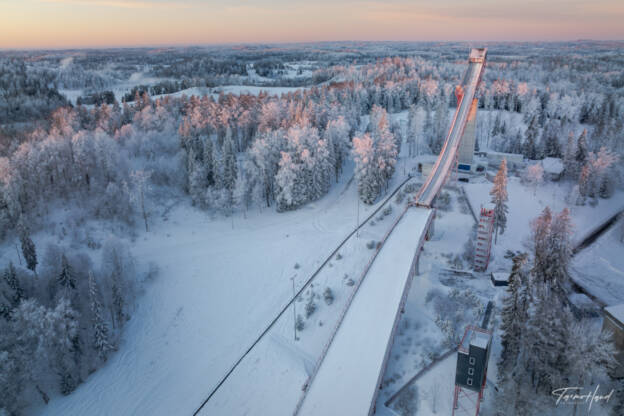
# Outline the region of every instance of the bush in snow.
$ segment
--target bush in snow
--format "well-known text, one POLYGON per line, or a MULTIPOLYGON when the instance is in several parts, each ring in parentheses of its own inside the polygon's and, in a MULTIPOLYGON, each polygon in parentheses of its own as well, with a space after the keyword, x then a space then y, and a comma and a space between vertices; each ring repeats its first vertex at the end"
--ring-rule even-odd
POLYGON ((334 296, 332 290, 328 287, 327 287, 324 292, 323 295, 325 301, 327 305, 331 305, 332 304, 334 300, 334 296))
POLYGON ((339 253, 337 253, 335 257, 336 260, 340 260, 344 257, 339 253))
POLYGON ((390 215, 392 212, 392 207, 393 206, 389 205, 383 210, 383 215, 386 216, 390 215))
POLYGON ((310 298, 306 304, 305 309, 305 313, 306 319, 310 317, 316 310, 317 307, 315 302, 314 301, 314 296, 312 295, 311 294, 310 298))
POLYGON ((375 247, 375 242, 374 240, 370 240, 370 241, 366 243, 366 247, 369 249, 374 249, 375 247))
POLYGON ((404 392, 400 394, 394 406, 394 410, 396 410, 400 415, 405 416, 410 416, 416 414, 418 407, 418 391, 416 385, 412 384, 411 386, 407 388, 404 392))
POLYGON ((402 192, 397 192, 396 196, 395 197, 395 203, 397 204, 401 204, 403 201, 405 197, 405 194, 402 192))
POLYGON ((450 209, 450 205, 451 199, 450 194, 447 192, 441 192, 438 196, 435 201, 435 206, 438 210, 443 211, 447 211, 450 209))
POLYGON ((301 315, 297 315, 296 323, 295 326, 298 331, 302 331, 304 329, 305 325, 304 321, 301 315))

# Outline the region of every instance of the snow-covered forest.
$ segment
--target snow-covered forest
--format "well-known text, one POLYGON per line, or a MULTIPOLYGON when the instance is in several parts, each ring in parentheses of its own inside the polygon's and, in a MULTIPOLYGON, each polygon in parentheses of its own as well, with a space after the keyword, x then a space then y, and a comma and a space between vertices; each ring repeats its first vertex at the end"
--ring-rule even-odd
MULTIPOLYGON (((17 414, 59 395, 69 395, 121 348, 124 330, 146 288, 160 271, 133 254, 132 243, 159 228, 162 208, 183 205, 226 224, 267 209, 280 215, 312 205, 329 194, 346 172, 356 182, 359 201, 368 206, 382 201, 399 169, 399 154, 411 159, 440 153, 456 103, 454 90, 464 73, 468 44, 372 43, 325 43, 309 45, 108 50, 0 52, 0 405, 0 413, 17 414), (257 86, 258 93, 245 92, 257 86)), ((479 104, 476 151, 523 154, 527 167, 516 174, 537 190, 546 180, 540 160, 560 157, 564 167, 561 181, 568 187, 563 199, 570 205, 591 207, 620 193, 624 185, 624 56, 621 42, 579 42, 548 44, 488 44, 487 71, 478 90, 479 104)), ((529 372, 534 390, 542 392, 573 376, 561 370, 568 365, 557 361, 530 361, 545 354, 546 343, 520 347, 518 338, 534 341, 551 334, 566 336, 556 322, 565 320, 567 333, 601 337, 552 307, 552 299, 565 296, 571 251, 568 211, 544 211, 534 224, 533 252, 513 256, 512 302, 507 302, 502 312, 504 354, 498 366, 518 378, 501 379, 501 384, 519 383, 529 372), (514 327, 519 313, 527 318, 527 328, 514 327)), ((596 362, 575 362, 590 367, 594 378, 607 377, 594 367, 608 361, 608 350, 591 351, 596 362)), ((525 396, 514 397, 517 414, 528 414, 531 401, 525 396)), ((506 212, 501 205, 496 222, 497 235, 505 233, 506 212)), ((574 359, 588 354, 581 347, 594 348, 577 340, 574 359)))

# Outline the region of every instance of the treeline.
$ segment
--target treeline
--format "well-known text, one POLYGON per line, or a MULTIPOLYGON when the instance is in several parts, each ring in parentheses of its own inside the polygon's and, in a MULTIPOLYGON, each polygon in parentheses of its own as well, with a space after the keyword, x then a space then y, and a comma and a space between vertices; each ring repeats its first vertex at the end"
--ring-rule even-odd
POLYGON ((122 98, 122 102, 132 102, 137 100, 141 95, 146 94, 151 96, 174 93, 186 89, 197 86, 206 86, 208 87, 213 86, 201 80, 195 79, 193 80, 184 78, 180 81, 162 81, 152 85, 141 85, 135 86, 127 93, 122 98))
POLYGON ((27 67, 23 60, 13 59, 0 59, 0 125, 40 119, 48 116, 50 112, 59 107, 68 105, 67 101, 58 91, 55 85, 54 74, 48 71, 38 70, 27 67))
POLYGON ((132 312, 136 286, 133 258, 129 257, 127 248, 112 239, 103 245, 100 266, 95 266, 88 254, 50 243, 42 253, 36 249, 25 228, 22 228, 20 237, 25 266, 9 263, 0 272, 0 369, 0 414, 18 414, 37 397, 46 404, 52 394, 69 394, 107 359, 118 346, 122 329, 132 312))
POLYGON ((498 378, 499 396, 496 402, 496 415, 542 415, 552 410, 555 404, 552 398, 553 390, 565 386, 592 387, 598 384, 608 389, 612 383, 609 376, 616 363, 614 358, 615 348, 610 335, 594 325, 579 320, 571 313, 568 295, 573 288, 569 275, 571 252, 571 234, 572 226, 567 208, 555 215, 547 207, 532 225, 532 252, 519 254, 514 257, 508 292, 501 314, 501 343, 503 347, 498 365, 498 378))
POLYGON ((87 94, 77 98, 76 103, 78 106, 83 105, 94 105, 111 104, 111 105, 115 103, 115 94, 111 91, 104 91, 100 92, 96 92, 89 94, 87 94))

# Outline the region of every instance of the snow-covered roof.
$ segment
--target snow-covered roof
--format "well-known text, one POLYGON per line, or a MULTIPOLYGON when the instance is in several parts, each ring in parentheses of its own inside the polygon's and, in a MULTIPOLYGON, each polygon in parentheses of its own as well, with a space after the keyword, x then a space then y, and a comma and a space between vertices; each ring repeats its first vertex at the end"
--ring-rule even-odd
POLYGON ((482 349, 486 349, 491 337, 491 334, 484 332, 473 327, 466 328, 466 333, 462 339, 461 344, 458 351, 463 353, 468 354, 469 348, 469 344, 474 346, 482 349))
POLYGON ((491 274, 493 279, 497 281, 508 281, 509 279, 510 273, 508 272, 494 272, 491 274))
POLYGON ((473 331, 470 342, 470 345, 472 345, 482 349, 486 349, 490 340, 491 335, 489 334, 478 331, 473 331))
POLYGON ((569 296, 569 298, 570 302, 576 306, 579 307, 590 307, 595 305, 593 301, 586 295, 582 293, 574 293, 569 296))
POLYGON ((559 158, 547 157, 541 161, 541 163, 543 168, 546 173, 555 174, 561 174, 564 169, 563 161, 559 158))
POLYGON ((616 305, 605 307, 605 311, 607 311, 610 315, 621 323, 624 323, 624 304, 618 304, 620 305, 616 305))

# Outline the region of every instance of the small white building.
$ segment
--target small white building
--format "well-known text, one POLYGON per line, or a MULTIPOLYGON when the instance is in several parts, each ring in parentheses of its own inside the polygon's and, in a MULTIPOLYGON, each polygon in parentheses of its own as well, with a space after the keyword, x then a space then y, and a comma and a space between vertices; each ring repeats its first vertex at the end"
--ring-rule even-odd
POLYGON ((547 157, 541 161, 541 163, 544 173, 544 178, 552 181, 556 181, 560 179, 562 175, 564 170, 564 166, 562 160, 559 158, 547 157))
POLYGON ((510 273, 508 272, 492 272, 491 275, 491 281, 494 286, 508 286, 509 284, 510 273))
POLYGON ((523 154, 519 154, 496 152, 487 152, 487 157, 488 165, 492 167, 498 168, 503 159, 506 159, 507 163, 508 169, 514 169, 519 168, 523 165, 524 159, 523 154))

